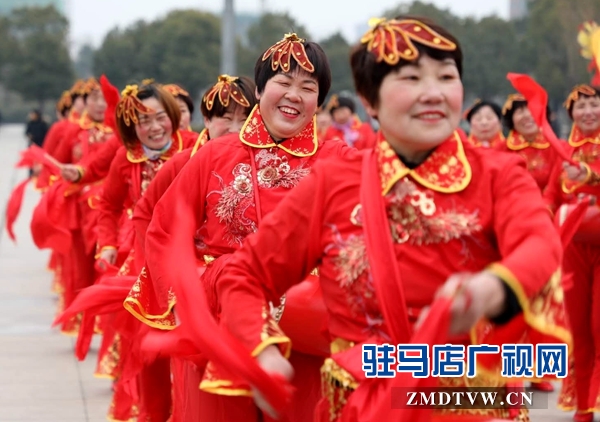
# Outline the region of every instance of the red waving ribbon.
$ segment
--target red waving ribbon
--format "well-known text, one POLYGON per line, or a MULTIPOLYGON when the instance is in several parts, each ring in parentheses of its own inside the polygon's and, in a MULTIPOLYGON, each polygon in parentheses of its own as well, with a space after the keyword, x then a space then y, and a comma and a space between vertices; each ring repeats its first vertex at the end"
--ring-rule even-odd
POLYGON ((546 117, 548 98, 547 92, 532 78, 528 75, 513 73, 508 73, 507 78, 516 90, 524 96, 527 101, 527 105, 536 124, 542 129, 542 133, 563 160, 579 168, 580 164, 573 160, 569 155, 564 147, 564 143, 559 140, 552 129, 546 117))
POLYGON ((13 226, 19 214, 22 204, 25 189, 28 183, 31 179, 28 178, 20 183, 15 188, 12 192, 9 199, 6 210, 6 229, 10 238, 14 242, 16 242, 16 238, 13 230, 13 226))

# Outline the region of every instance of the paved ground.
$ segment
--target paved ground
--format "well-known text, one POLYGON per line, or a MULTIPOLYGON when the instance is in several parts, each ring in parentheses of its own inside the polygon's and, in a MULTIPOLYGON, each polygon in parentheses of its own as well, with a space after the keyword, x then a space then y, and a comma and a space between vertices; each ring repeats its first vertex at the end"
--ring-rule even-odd
MULTIPOLYGON (((85 362, 78 362, 72 353, 74 340, 62 335, 50 328, 56 306, 56 297, 50 290, 51 274, 45 269, 48 258, 48 252, 37 250, 30 238, 28 226, 31 213, 40 196, 32 189, 27 190, 20 218, 16 224, 17 245, 12 243, 4 230, 4 209, 10 192, 15 184, 26 177, 27 171, 12 169, 20 151, 25 147, 22 126, 1 126, 0 131, 0 202, 2 228, 0 232, 0 422, 34 421, 39 422, 104 422, 111 395, 109 381, 96 379, 92 376, 96 357, 95 346, 85 362)), ((572 415, 555 410, 556 393, 549 395, 549 409, 531 411, 531 422, 568 422, 572 415)))

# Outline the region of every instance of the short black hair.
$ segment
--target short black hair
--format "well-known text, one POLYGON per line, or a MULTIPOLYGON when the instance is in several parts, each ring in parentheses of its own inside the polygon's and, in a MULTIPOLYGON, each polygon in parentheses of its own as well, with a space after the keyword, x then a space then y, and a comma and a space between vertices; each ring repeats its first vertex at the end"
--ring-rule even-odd
MULTIPOLYGON (((503 122, 506 128, 510 131, 514 130, 514 126, 513 117, 515 112, 519 109, 527 106, 527 101, 521 100, 514 100, 510 108, 506 108, 503 117, 503 122)), ((548 105, 546 108, 546 118, 549 122, 549 118, 552 112, 548 105)))
MULTIPOLYGON (((319 90, 318 97, 318 105, 321 106, 324 102, 330 89, 332 79, 329 61, 324 51, 320 45, 314 42, 306 41, 303 44, 308 58, 313 65, 315 70, 312 74, 317 81, 319 90)), ((255 65, 255 82, 258 93, 262 94, 268 81, 276 75, 283 72, 281 70, 273 71, 271 64, 271 59, 263 60, 263 53, 258 58, 255 65)), ((293 73, 299 66, 297 61, 293 59, 290 62, 290 69, 287 73, 293 73)), ((305 71, 300 66, 300 71, 305 71)))
MULTIPOLYGON (((579 96, 585 98, 600 97, 600 88, 599 88, 595 86, 589 86, 595 91, 595 95, 588 95, 581 92, 579 92, 579 96)), ((568 114, 572 121, 573 118, 572 115, 573 108, 575 104, 576 101, 572 101, 567 109, 568 114)))
POLYGON ((494 102, 486 100, 481 100, 474 105, 470 108, 466 115, 466 120, 470 123, 472 118, 478 111, 484 107, 490 107, 497 116, 500 121, 502 118, 502 110, 500 106, 494 102))

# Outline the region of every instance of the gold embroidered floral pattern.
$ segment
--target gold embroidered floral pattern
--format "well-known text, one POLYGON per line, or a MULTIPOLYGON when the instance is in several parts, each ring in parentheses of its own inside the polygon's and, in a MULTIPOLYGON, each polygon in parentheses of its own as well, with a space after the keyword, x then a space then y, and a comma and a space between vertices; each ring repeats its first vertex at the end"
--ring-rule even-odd
POLYGON ((160 159, 153 161, 147 160, 141 164, 142 168, 141 177, 141 195, 144 195, 148 187, 158 172, 162 167, 165 161, 160 159))
POLYGON ((419 190, 413 182, 407 179, 403 179, 395 185, 392 191, 385 198, 393 239, 398 243, 410 242, 411 244, 418 245, 447 242, 461 237, 470 235, 482 229, 479 220, 477 213, 460 212, 455 210, 442 210, 437 207, 434 201, 433 192, 419 190))
POLYGON ((228 232, 226 239, 230 245, 236 244, 240 244, 247 235, 256 231, 257 227, 255 222, 245 216, 245 212, 249 207, 254 206, 253 197, 253 187, 251 171, 251 165, 244 163, 239 163, 234 168, 232 172, 234 179, 228 186, 225 186, 222 178, 215 172, 211 173, 220 180, 221 190, 210 192, 209 195, 214 194, 219 194, 220 198, 215 209, 215 213, 221 223, 225 224, 228 232))
POLYGON ((292 170, 285 155, 281 157, 275 152, 263 149, 256 155, 255 159, 257 163, 258 181, 260 187, 269 188, 281 187, 290 189, 294 187, 305 177, 310 173, 310 168, 303 168, 303 164, 293 169, 292 170))
MULTIPOLYGON (((233 169, 233 180, 228 186, 224 186, 223 179, 214 171, 213 175, 218 178, 221 186, 221 191, 214 191, 208 194, 219 194, 220 198, 216 207, 215 212, 221 223, 226 224, 229 234, 227 240, 230 244, 241 243, 244 238, 257 229, 256 223, 245 215, 246 210, 254 204, 254 191, 252 169, 251 164, 239 163, 233 169)), ((304 167, 304 162, 295 168, 291 168, 286 155, 278 156, 278 150, 270 148, 260 150, 254 158, 256 162, 256 179, 259 187, 266 189, 281 188, 290 189, 294 187, 305 177, 310 173, 310 169, 304 167)))
POLYGON ((345 240, 335 225, 330 225, 333 241, 325 249, 325 253, 332 255, 332 259, 337 273, 336 281, 340 282, 340 287, 346 291, 348 304, 354 314, 363 316, 366 320, 369 333, 387 337, 383 328, 384 320, 377 299, 374 285, 369 272, 369 263, 363 235, 350 234, 345 240))

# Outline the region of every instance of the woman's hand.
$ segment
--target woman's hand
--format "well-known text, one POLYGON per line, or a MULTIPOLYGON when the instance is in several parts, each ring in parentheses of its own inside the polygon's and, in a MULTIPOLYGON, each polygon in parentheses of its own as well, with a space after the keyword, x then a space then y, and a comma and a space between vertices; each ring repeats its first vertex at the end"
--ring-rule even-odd
POLYGON ((101 251, 98 258, 100 261, 104 261, 111 265, 115 265, 117 256, 117 250, 113 248, 108 248, 101 251))
MULTIPOLYGON (((274 345, 270 345, 261 352, 256 358, 258 363, 265 372, 273 374, 279 374, 289 381, 293 378, 293 368, 289 361, 282 356, 278 347, 274 345)), ((274 419, 278 419, 278 415, 258 390, 252 387, 253 396, 255 402, 258 407, 274 419)))
POLYGON ((563 168, 566 175, 568 179, 574 182, 578 182, 583 183, 588 175, 588 169, 582 164, 575 166, 570 164, 566 162, 563 162, 563 168))
MULTIPOLYGON (((504 309, 506 298, 503 283, 498 277, 486 270, 475 274, 461 273, 450 276, 444 285, 437 292, 434 298, 448 297, 453 299, 450 310, 451 314, 450 335, 456 335, 467 334, 481 318, 492 318, 501 314, 504 309)), ((427 315, 428 307, 421 314, 417 323, 416 327, 421 325, 427 315)))
POLYGON ((78 182, 81 176, 76 166, 71 164, 65 164, 61 169, 61 174, 62 178, 72 183, 74 183, 78 182))

